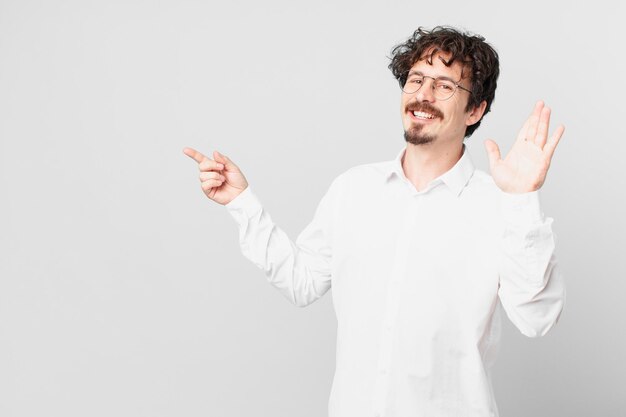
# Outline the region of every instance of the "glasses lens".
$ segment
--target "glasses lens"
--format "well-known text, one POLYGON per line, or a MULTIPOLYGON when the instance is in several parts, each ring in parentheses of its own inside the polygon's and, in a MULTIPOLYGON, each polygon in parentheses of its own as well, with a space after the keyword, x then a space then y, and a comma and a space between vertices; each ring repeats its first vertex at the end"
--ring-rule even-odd
POLYGON ((437 99, 444 100, 450 98, 454 94, 456 87, 454 83, 448 80, 436 80, 434 84, 434 94, 437 99))
MULTIPOLYGON (((451 97, 454 93, 456 89, 456 85, 452 81, 448 80, 434 79, 432 85, 434 97, 440 100, 445 100, 451 97)), ((423 86, 425 77, 420 75, 410 75, 402 89, 406 94, 414 94, 423 86)))
POLYGON ((404 87, 402 89, 405 93, 410 94, 412 94, 418 91, 423 84, 424 78, 425 77, 413 75, 409 77, 405 83, 404 87))

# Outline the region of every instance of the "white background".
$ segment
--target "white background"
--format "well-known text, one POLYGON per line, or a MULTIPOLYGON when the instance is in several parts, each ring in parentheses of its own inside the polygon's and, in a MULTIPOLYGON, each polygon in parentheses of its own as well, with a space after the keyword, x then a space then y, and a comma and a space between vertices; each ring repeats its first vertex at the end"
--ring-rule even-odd
POLYGON ((356 164, 392 159, 404 145, 399 114, 399 87, 387 68, 389 51, 420 26, 453 25, 482 34, 501 54, 501 76, 494 106, 467 144, 477 166, 488 170, 482 140, 494 137, 505 152, 538 98, 553 108, 553 122, 567 125, 542 195, 544 212, 555 219, 559 259, 567 279, 568 297, 562 320, 545 339, 526 339, 507 322, 494 382, 502 417, 624 416, 626 412, 624 218, 625 64, 621 13, 604 0, 590 3, 528 2, 359 2, 233 1, 219 6, 207 1, 0 1, 0 416, 325 416, 334 363, 335 323, 330 294, 304 310, 291 306, 239 252, 236 227, 224 208, 208 201, 200 191, 196 165, 180 152, 187 145, 209 153, 217 148, 237 162, 275 221, 294 238, 312 218, 314 209, 334 177, 356 164))

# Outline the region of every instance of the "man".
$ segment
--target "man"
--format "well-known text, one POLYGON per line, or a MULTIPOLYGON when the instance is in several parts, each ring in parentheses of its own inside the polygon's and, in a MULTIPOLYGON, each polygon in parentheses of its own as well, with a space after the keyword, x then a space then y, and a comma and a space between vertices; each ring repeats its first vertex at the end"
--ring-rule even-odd
POLYGON ((198 162, 203 191, 211 199, 226 206, 239 225, 241 247, 245 256, 265 271, 270 281, 294 303, 303 307, 320 297, 332 286, 338 324, 336 369, 329 405, 330 417, 498 416, 489 374, 499 340, 499 302, 521 333, 533 337, 545 334, 558 320, 564 301, 564 284, 555 264, 551 219, 543 218, 537 196, 564 128, 560 126, 548 139, 550 110, 540 101, 520 131, 511 152, 502 160, 496 142, 486 141, 492 177, 474 168, 462 142, 475 130, 494 99, 499 67, 497 53, 481 37, 439 27, 429 31, 419 28, 409 40, 393 49, 390 68, 402 87, 401 114, 407 145, 394 160, 355 167, 338 176, 322 199, 312 221, 293 244, 281 229, 277 228, 252 192, 240 170, 229 158, 215 151, 213 160, 188 147, 184 152, 198 162))

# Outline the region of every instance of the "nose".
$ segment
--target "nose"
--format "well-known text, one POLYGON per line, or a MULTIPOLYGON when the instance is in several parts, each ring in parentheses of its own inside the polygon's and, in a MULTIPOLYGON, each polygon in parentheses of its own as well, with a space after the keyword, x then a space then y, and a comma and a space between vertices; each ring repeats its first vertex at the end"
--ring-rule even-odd
POLYGON ((433 102, 435 101, 433 85, 434 81, 435 80, 428 77, 424 77, 422 86, 415 94, 417 102, 433 102))

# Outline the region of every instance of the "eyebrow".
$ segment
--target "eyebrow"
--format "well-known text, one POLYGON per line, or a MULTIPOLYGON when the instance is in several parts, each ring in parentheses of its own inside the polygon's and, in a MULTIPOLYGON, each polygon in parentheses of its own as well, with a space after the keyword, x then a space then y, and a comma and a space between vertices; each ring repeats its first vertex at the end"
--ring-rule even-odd
MULTIPOLYGON (((460 82, 461 81, 457 81, 449 77, 445 76, 439 76, 437 77, 433 77, 436 79, 446 80, 450 81, 454 83, 460 82)), ((408 72, 407 78, 411 76, 411 75, 426 76, 420 71, 416 71, 412 70, 408 72)))

